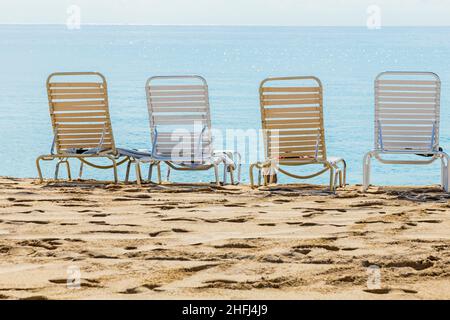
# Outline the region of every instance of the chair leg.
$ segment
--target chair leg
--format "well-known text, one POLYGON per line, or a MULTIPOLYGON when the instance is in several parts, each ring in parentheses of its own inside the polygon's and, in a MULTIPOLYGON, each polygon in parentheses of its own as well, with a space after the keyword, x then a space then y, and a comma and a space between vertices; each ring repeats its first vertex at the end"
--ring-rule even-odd
POLYGON ((158 183, 160 184, 162 183, 161 174, 161 163, 159 162, 157 163, 157 167, 158 183))
POLYGON ((152 182, 152 174, 154 163, 150 163, 149 167, 148 176, 148 181, 151 182, 152 182))
POLYGON ((231 185, 232 185, 236 184, 234 182, 234 171, 233 167, 230 167, 229 169, 231 185))
POLYGON ((347 164, 345 160, 341 161, 343 162, 343 172, 342 183, 343 185, 341 186, 346 186, 346 178, 347 172, 346 174, 347 168, 347 164))
POLYGON ((254 184, 253 173, 254 168, 256 164, 251 164, 249 168, 249 173, 250 183, 250 187, 253 188, 254 188, 254 184))
POLYGON ((59 170, 60 165, 63 163, 66 165, 67 175, 67 177, 69 181, 71 180, 71 176, 70 167, 68 161, 69 160, 59 160, 57 164, 56 163, 55 172, 55 180, 58 180, 59 170))
POLYGON ((237 183, 239 184, 241 180, 241 177, 242 163, 241 164, 242 159, 241 154, 239 152, 235 152, 238 159, 237 172, 237 181, 238 181, 237 183))
POLYGON ((167 182, 169 182, 171 170, 170 171, 170 166, 167 166, 167 174, 166 178, 167 182))
POLYGON ((80 162, 79 172, 78 179, 81 179, 82 178, 84 163, 80 161, 80 162))
POLYGON ((338 180, 339 182, 339 187, 342 187, 341 178, 341 170, 338 168, 335 169, 334 177, 333 188, 333 192, 335 193, 338 186, 338 180))
POLYGON ((38 173, 39 179, 39 183, 43 183, 43 177, 40 165, 40 162, 42 158, 41 156, 36 159, 36 165, 38 173))
POLYGON ((136 160, 134 161, 135 165, 136 177, 136 182, 138 186, 141 186, 141 182, 142 176, 141 178, 140 162, 136 160))
POLYGON ((59 171, 59 167, 61 163, 61 161, 58 161, 56 165, 55 166, 54 179, 57 180, 58 180, 59 171))
POLYGON ((71 181, 72 180, 71 175, 70 165, 68 161, 69 160, 65 160, 65 162, 67 170, 67 176, 69 181, 71 181))
POLYGON ((269 173, 269 184, 273 184, 274 182, 275 177, 276 173, 275 169, 274 169, 271 167, 270 166, 269 173))
POLYGON ((265 168, 264 167, 262 173, 264 182, 264 186, 268 186, 268 175, 266 171, 268 170, 265 168))
POLYGON ((226 185, 227 181, 227 173, 228 167, 225 161, 221 162, 223 163, 223 185, 226 185))
POLYGON ((117 184, 118 184, 118 179, 117 164, 116 160, 111 156, 108 156, 106 157, 112 161, 113 172, 114 176, 114 183, 117 184))
MULTIPOLYGON (((237 170, 237 183, 235 184, 239 184, 241 179, 241 170, 242 166, 241 161, 242 158, 240 153, 237 151, 235 151, 230 154, 232 154, 232 158, 234 165, 234 169, 232 169, 236 172, 237 170)), ((232 184, 234 184, 233 182, 232 184)))
POLYGON ((127 164, 125 179, 125 181, 123 182, 128 183, 129 181, 129 177, 132 161, 131 159, 130 159, 127 164))
POLYGON ((219 169, 217 164, 214 164, 214 169, 216 184, 218 186, 220 186, 219 173, 219 169))
POLYGON ((227 179, 227 172, 228 168, 226 163, 224 161, 223 170, 223 183, 225 186, 227 179))
POLYGON ((372 152, 369 152, 365 154, 363 160, 363 191, 365 191, 369 188, 370 182, 370 178, 371 162, 372 152))
POLYGON ((334 172, 334 168, 332 167, 329 168, 330 172, 330 184, 329 189, 330 187, 330 192, 334 192, 334 181, 335 177, 334 172))
POLYGON ((445 154, 444 153, 441 157, 441 185, 446 192, 449 192, 449 187, 450 183, 449 178, 450 177, 449 172, 449 157, 445 154))

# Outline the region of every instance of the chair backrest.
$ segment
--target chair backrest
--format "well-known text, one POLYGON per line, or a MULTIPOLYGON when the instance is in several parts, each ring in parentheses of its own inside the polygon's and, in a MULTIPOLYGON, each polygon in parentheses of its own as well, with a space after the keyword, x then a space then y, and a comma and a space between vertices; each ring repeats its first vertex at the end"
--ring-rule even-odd
POLYGON ((383 72, 376 77, 375 84, 375 149, 390 152, 430 152, 437 151, 439 144, 440 84, 440 79, 436 74, 429 72, 383 72))
POLYGON ((65 73, 54 73, 49 76, 47 80, 47 89, 51 120, 54 132, 54 144, 57 153, 63 153, 71 149, 87 149, 98 148, 101 150, 110 150, 114 153, 116 152, 110 119, 107 90, 107 86, 105 78, 102 74, 95 72, 67 72, 65 73))
POLYGON ((295 165, 318 161, 326 159, 326 153, 323 118, 323 95, 322 84, 318 78, 311 76, 270 78, 262 81, 260 87, 260 100, 262 123, 262 127, 264 131, 266 158, 271 159, 277 159, 278 163, 285 165, 295 165))
POLYGON ((164 157, 170 160, 176 160, 196 162, 200 162, 212 156, 212 141, 210 111, 207 81, 203 77, 194 75, 185 76, 156 76, 148 79, 146 85, 147 100, 150 119, 151 134, 153 147, 152 152, 154 156, 164 157))

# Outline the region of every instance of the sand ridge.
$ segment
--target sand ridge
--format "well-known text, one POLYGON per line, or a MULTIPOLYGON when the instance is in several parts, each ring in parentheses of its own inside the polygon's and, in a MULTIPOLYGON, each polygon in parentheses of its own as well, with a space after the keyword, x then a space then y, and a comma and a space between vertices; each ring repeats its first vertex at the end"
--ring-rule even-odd
POLYGON ((294 185, 263 187, 253 190, 246 186, 184 185, 180 184, 146 185, 139 189, 136 185, 116 185, 91 181, 36 184, 34 180, 3 177, 0 182, 0 299, 85 299, 94 298, 117 299, 230 299, 355 299, 450 298, 450 218, 450 196, 436 187, 410 188, 391 187, 370 189, 369 193, 362 193, 359 186, 348 186, 334 194, 327 193, 324 186, 294 185), (81 289, 67 288, 68 268, 77 267, 81 273, 81 289), (380 287, 368 287, 369 268, 374 265, 380 268, 380 287))

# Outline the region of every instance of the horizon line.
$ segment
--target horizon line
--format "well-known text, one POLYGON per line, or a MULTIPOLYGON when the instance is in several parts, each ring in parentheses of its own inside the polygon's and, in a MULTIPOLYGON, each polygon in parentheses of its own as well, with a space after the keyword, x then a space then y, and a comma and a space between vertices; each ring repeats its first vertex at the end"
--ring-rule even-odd
MULTIPOLYGON (((128 23, 81 23, 81 25, 90 26, 143 26, 166 27, 303 27, 307 28, 312 27, 324 27, 347 28, 351 27, 360 28, 367 28, 367 25, 286 25, 264 24, 238 24, 234 25, 230 24, 162 24, 128 23)), ((427 28, 444 27, 450 27, 450 24, 446 25, 441 25, 382 25, 380 29, 387 28, 423 27, 427 28)), ((0 22, 0 25, 21 25, 25 26, 30 25, 65 26, 65 23, 8 23, 0 22)))

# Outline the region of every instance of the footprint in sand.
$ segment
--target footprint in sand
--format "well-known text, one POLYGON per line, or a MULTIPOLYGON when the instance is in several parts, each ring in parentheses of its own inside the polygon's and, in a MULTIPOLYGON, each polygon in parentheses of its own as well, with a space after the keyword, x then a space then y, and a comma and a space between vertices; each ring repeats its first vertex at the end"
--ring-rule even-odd
POLYGON ((19 245, 24 246, 34 247, 43 248, 49 250, 53 250, 57 249, 57 243, 56 245, 51 243, 51 240, 48 244, 46 241, 36 240, 26 240, 18 243, 19 245))
POLYGON ((203 222, 212 223, 218 223, 221 221, 217 219, 212 219, 200 218, 203 222))
POLYGON ((104 221, 89 221, 88 223, 92 224, 105 225, 110 225, 104 221))
POLYGON ((29 191, 19 191, 21 192, 16 192, 13 194, 18 195, 32 195, 36 194, 36 193, 29 191))
POLYGON ((350 204, 350 207, 365 207, 382 206, 386 206, 386 202, 377 200, 373 200, 369 201, 363 201, 356 203, 350 204))
POLYGON ((428 219, 430 220, 422 220, 416 221, 419 223, 441 223, 444 221, 440 220, 428 219))
POLYGON ((403 260, 393 261, 386 263, 374 263, 367 261, 366 260, 362 262, 363 267, 367 267, 371 265, 379 265, 380 267, 393 268, 411 268, 417 271, 421 271, 429 268, 435 265, 434 264, 434 263, 428 259, 424 260, 415 261, 411 260, 403 260))
POLYGON ((137 287, 133 288, 130 288, 126 289, 123 291, 118 292, 118 293, 123 294, 137 294, 143 292, 137 287))
POLYGON ((40 224, 48 224, 51 222, 47 221, 31 220, 27 220, 25 221, 21 220, 17 220, 15 221, 25 223, 40 224))
POLYGON ((149 232, 150 237, 155 237, 161 234, 166 233, 171 231, 169 230, 160 230, 162 231, 158 231, 150 233, 149 232))
POLYGON ((311 226, 316 226, 320 225, 318 223, 308 222, 304 222, 300 221, 296 222, 295 221, 293 222, 286 222, 286 224, 291 225, 297 225, 306 227, 311 226))
POLYGON ((143 284, 143 285, 139 287, 129 288, 123 291, 119 292, 121 294, 137 294, 142 293, 144 288, 149 290, 160 291, 164 291, 160 289, 157 289, 162 285, 158 284, 143 284))
MULTIPOLYGON (((84 207, 87 205, 85 204, 59 204, 59 206, 66 207, 84 207)), ((89 205, 92 206, 97 206, 95 205, 89 205)))
POLYGON ((36 209, 35 210, 21 211, 17 213, 22 214, 29 214, 33 212, 44 213, 46 212, 44 210, 40 210, 36 209))
POLYGON ((86 213, 91 212, 96 213, 100 213, 103 211, 99 210, 95 210, 87 209, 83 209, 85 210, 80 210, 76 212, 82 213, 86 213))
POLYGON ((40 295, 34 295, 36 296, 31 296, 23 298, 18 299, 20 300, 49 300, 46 296, 40 295))
POLYGON ((253 281, 248 280, 244 282, 240 282, 230 279, 220 279, 210 280, 204 281, 205 286, 203 288, 220 288, 240 290, 249 290, 254 289, 269 288, 280 289, 286 287, 297 287, 303 285, 304 283, 303 279, 292 277, 280 277, 276 278, 268 279, 261 277, 261 279, 253 281))
POLYGON ((161 219, 161 221, 188 221, 192 222, 193 220, 193 222, 197 221, 197 219, 191 218, 175 217, 176 218, 171 218, 161 219))
POLYGON ((389 221, 379 220, 365 220, 361 221, 356 221, 355 224, 374 224, 378 223, 385 224, 391 224, 393 223, 389 221))
POLYGON ((301 249, 324 249, 328 251, 339 251, 340 249, 339 247, 331 245, 321 244, 302 244, 304 245, 299 245, 292 247, 294 250, 301 249))
POLYGON ((363 291, 368 293, 377 294, 387 294, 392 292, 393 291, 401 291, 405 293, 414 294, 418 293, 418 291, 410 289, 405 289, 397 288, 399 289, 389 288, 381 288, 377 289, 364 289, 363 291))
POLYGON ((276 199, 271 202, 278 204, 287 203, 293 201, 290 199, 276 199))
POLYGON ((80 242, 85 243, 86 241, 81 239, 73 238, 66 238, 63 240, 71 242, 80 242))
MULTIPOLYGON (((91 258, 98 259, 119 259, 119 257, 117 256, 112 256, 103 254, 88 252, 87 251, 87 255, 91 258)), ((86 252, 82 252, 85 253, 86 253, 86 252)))
POLYGON ((67 283, 67 279, 49 279, 48 281, 55 284, 65 284, 67 283))
POLYGON ((152 257, 147 257, 146 260, 150 260, 165 261, 191 261, 191 259, 185 257, 171 256, 154 256, 152 257))
POLYGON ((146 289, 158 291, 162 291, 164 290, 160 290, 158 288, 162 285, 158 284, 145 284, 141 286, 145 288, 146 288, 146 289), (156 290, 154 289, 158 289, 158 290, 156 290))
POLYGON ((112 201, 121 202, 128 201, 132 201, 136 199, 131 198, 113 198, 112 201))
POLYGON ((82 232, 85 233, 89 233, 93 234, 98 233, 103 233, 120 234, 137 234, 139 233, 135 231, 123 230, 90 230, 92 231, 82 232))
POLYGON ((257 248, 256 246, 244 243, 226 243, 228 244, 218 245, 213 246, 214 248, 219 249, 225 248, 240 249, 244 249, 257 248))
POLYGON ((176 206, 166 205, 156 205, 152 203, 143 203, 138 205, 145 206, 151 206, 152 208, 156 208, 162 210, 172 210, 177 208, 176 206))
MULTIPOLYGON (((97 288, 101 288, 103 287, 99 285, 99 281, 92 279, 81 279, 81 287, 97 288)), ((51 283, 58 284, 62 284, 67 285, 67 279, 65 278, 60 278, 58 279, 49 279, 48 281, 51 283)))
POLYGON ((231 203, 227 204, 223 204, 224 207, 246 207, 246 204, 244 203, 231 203))
POLYGON ((315 216, 319 214, 322 214, 320 213, 309 213, 301 216, 305 218, 310 218, 315 216))
POLYGON ((204 265, 200 265, 192 267, 183 268, 182 271, 185 272, 190 273, 197 272, 209 269, 221 265, 219 264, 202 264, 204 265))
POLYGON ((238 281, 226 279, 216 279, 214 280, 209 280, 203 282, 207 284, 208 284, 207 287, 212 288, 220 288, 223 286, 221 285, 232 284, 237 284, 238 282, 238 281))
POLYGON ((110 214, 104 213, 100 213, 98 214, 93 214, 92 217, 105 217, 110 216, 110 214))
POLYGON ((238 217, 234 218, 225 218, 219 219, 220 221, 234 223, 243 223, 248 221, 254 218, 252 217, 238 217))
POLYGON ((126 198, 138 200, 142 199, 146 199, 153 198, 148 194, 138 194, 136 195, 127 195, 125 196, 126 198))

